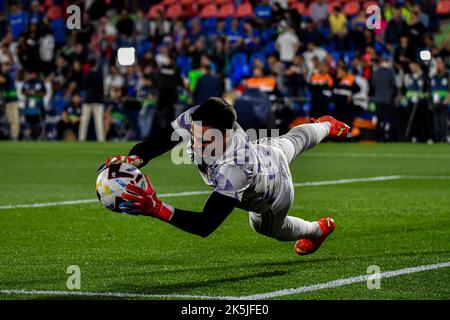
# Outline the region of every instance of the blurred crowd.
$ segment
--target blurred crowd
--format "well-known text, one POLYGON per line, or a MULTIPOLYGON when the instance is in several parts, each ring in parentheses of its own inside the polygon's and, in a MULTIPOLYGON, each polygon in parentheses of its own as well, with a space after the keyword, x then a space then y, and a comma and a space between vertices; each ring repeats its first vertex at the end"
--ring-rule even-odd
MULTIPOLYGON (((168 17, 165 10, 154 10, 162 1, 89 0, 83 1, 0 1, 0 30, 1 38, 0 61, 0 139, 44 140, 134 140, 144 138, 166 128, 177 115, 191 105, 201 103, 211 96, 223 96, 242 105, 247 102, 261 122, 261 127, 277 127, 283 130, 310 117, 331 114, 355 127, 370 128, 374 133, 373 139, 384 141, 446 142, 448 134, 450 41, 445 40, 441 46, 435 44, 435 35, 439 32, 442 22, 436 13, 436 1, 406 0, 380 1, 381 19, 380 29, 371 30, 366 27, 367 17, 363 3, 355 14, 350 15, 338 4, 331 9, 325 0, 305 1, 309 14, 302 12, 288 0, 228 1, 237 8, 245 5, 251 9, 250 13, 236 17, 198 16, 202 6, 192 1, 183 16, 168 17), (68 30, 66 26, 66 6, 76 3, 81 9, 81 30, 68 30), (135 47, 137 63, 126 67, 117 64, 117 50, 121 47, 135 47), (431 57, 425 61, 419 57, 422 50, 429 50, 431 57), (267 105, 267 112, 257 111, 267 105)), ((242 114, 242 121, 251 121, 252 115, 242 114)))

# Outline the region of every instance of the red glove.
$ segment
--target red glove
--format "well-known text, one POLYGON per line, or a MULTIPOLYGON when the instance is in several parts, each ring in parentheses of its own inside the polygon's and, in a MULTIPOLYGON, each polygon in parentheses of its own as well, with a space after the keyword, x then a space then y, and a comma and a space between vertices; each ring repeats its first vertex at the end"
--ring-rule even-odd
POLYGON ((136 156, 128 156, 121 155, 117 156, 113 156, 108 158, 105 163, 100 166, 96 172, 100 172, 105 169, 114 164, 116 164, 127 163, 136 167, 139 168, 143 161, 140 157, 136 156))
POLYGON ((173 207, 162 202, 157 196, 147 176, 143 175, 147 181, 147 188, 144 190, 134 185, 130 184, 126 185, 126 191, 122 193, 121 197, 125 202, 121 203, 119 206, 123 213, 135 215, 147 215, 155 217, 165 221, 169 221, 175 211, 173 207))
POLYGON ((328 122, 331 124, 330 130, 329 137, 334 138, 346 138, 348 135, 350 130, 350 126, 349 126, 343 122, 339 121, 334 118, 330 116, 326 115, 321 117, 317 119, 311 118, 311 121, 315 123, 319 123, 328 122))

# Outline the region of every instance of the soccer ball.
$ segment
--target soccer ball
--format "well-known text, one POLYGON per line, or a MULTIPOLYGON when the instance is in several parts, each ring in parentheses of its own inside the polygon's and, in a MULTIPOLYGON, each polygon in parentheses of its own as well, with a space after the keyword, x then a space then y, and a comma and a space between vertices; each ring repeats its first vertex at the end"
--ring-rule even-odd
POLYGON ((96 192, 98 200, 108 209, 117 212, 121 212, 119 206, 123 201, 120 195, 124 192, 127 185, 132 184, 137 186, 145 190, 148 185, 147 181, 139 169, 129 164, 123 163, 121 164, 114 164, 100 172, 96 182, 96 192))

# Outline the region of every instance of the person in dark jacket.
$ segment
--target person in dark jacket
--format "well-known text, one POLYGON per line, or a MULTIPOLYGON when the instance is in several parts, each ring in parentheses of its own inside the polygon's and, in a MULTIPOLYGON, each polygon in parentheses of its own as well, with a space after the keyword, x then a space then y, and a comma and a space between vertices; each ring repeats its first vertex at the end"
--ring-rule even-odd
POLYGON ((166 129, 170 127, 170 123, 175 119, 175 113, 174 106, 178 98, 178 88, 184 84, 179 70, 176 65, 173 57, 169 55, 169 63, 161 67, 159 71, 155 75, 155 83, 157 94, 156 111, 155 109, 154 123, 151 135, 166 131, 166 129))
POLYGON ((376 105, 376 110, 378 121, 378 131, 380 140, 385 141, 391 141, 395 140, 395 131, 396 133, 395 124, 396 124, 394 100, 396 93, 395 73, 388 55, 383 55, 381 62, 378 67, 374 72, 371 79, 374 92, 374 101, 376 105))
POLYGON ((351 125, 355 116, 357 115, 357 109, 353 102, 353 95, 360 91, 360 87, 356 83, 355 76, 349 72, 348 68, 342 65, 337 68, 337 80, 335 85, 333 89, 333 101, 336 107, 334 112, 335 112, 336 117, 343 119, 345 123, 351 125))
POLYGON ((447 142, 448 128, 449 100, 449 73, 444 62, 442 58, 439 57, 437 60, 437 72, 431 80, 432 91, 433 97, 433 112, 435 132, 435 142, 447 142))
POLYGON ((90 60, 90 71, 85 76, 83 80, 82 87, 85 93, 85 99, 83 104, 79 128, 79 141, 86 141, 87 132, 91 115, 93 113, 96 135, 98 141, 105 141, 104 124, 104 103, 103 105, 104 91, 103 76, 96 60, 90 60))
POLYGON ((218 79, 212 73, 211 68, 209 64, 202 65, 204 75, 199 78, 193 94, 194 102, 195 105, 201 104, 209 98, 212 97, 222 96, 223 92, 223 89, 218 79))

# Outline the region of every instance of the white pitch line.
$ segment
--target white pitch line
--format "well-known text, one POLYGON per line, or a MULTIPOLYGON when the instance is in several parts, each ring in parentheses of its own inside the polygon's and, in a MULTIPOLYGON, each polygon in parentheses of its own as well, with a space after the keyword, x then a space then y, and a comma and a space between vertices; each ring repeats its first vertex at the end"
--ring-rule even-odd
POLYGON ((324 283, 313 285, 264 293, 260 294, 245 296, 219 296, 197 295, 169 294, 148 294, 134 293, 112 292, 64 291, 60 291, 52 290, 48 291, 42 290, 30 290, 4 289, 0 290, 0 295, 37 295, 60 296, 79 296, 94 297, 117 298, 127 298, 131 299, 138 298, 160 298, 173 299, 177 298, 184 299, 197 299, 220 300, 262 300, 314 291, 339 287, 362 282, 369 280, 395 277, 408 274, 450 267, 450 262, 444 262, 430 265, 425 265, 401 269, 385 272, 378 274, 369 274, 348 278, 344 278, 324 283))
MULTIPOLYGON (((368 182, 384 181, 405 179, 418 180, 450 180, 450 176, 425 176, 403 175, 392 175, 390 176, 379 176, 373 177, 355 178, 331 180, 307 182, 293 183, 294 187, 306 187, 319 186, 343 184, 363 182, 363 183, 368 182)), ((94 203, 99 201, 96 199, 83 199, 81 200, 73 200, 57 202, 27 204, 5 205, 0 206, 0 210, 24 208, 30 208, 54 206, 72 205, 77 204, 94 203)), ((186 192, 160 194, 159 197, 180 197, 189 196, 210 194, 212 191, 190 191, 186 192)))
POLYGON ((240 299, 253 300, 257 300, 268 299, 276 297, 291 295, 314 291, 339 287, 356 283, 364 282, 368 280, 376 279, 389 278, 408 274, 437 269, 442 268, 450 267, 450 262, 445 262, 429 265, 422 265, 422 266, 406 268, 392 271, 384 272, 377 275, 373 274, 362 275, 354 277, 336 280, 324 283, 296 288, 288 289, 242 297, 240 299))
POLYGON ((305 153, 301 156, 325 158, 329 157, 336 158, 381 158, 404 159, 410 158, 417 159, 450 159, 450 154, 428 154, 406 153, 360 153, 344 152, 346 153, 334 152, 330 153, 313 151, 315 152, 305 153))

